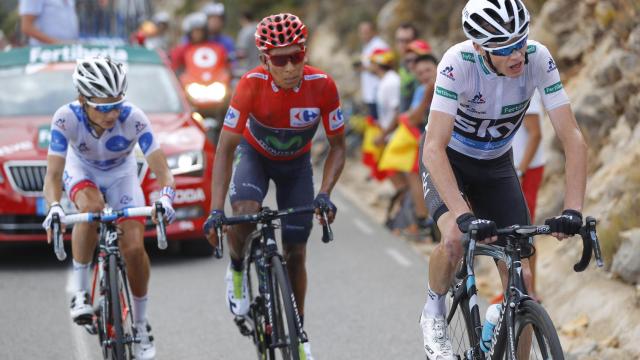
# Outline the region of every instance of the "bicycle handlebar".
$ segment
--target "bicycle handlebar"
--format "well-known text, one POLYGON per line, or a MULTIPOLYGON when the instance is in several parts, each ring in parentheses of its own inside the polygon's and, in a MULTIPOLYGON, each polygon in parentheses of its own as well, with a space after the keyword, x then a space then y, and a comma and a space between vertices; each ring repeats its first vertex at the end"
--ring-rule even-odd
MULTIPOLYGON (((90 212, 66 215, 64 221, 66 225, 72 224, 97 222, 108 223, 122 218, 143 217, 150 217, 155 207, 158 224, 156 224, 158 247, 163 250, 167 248, 166 228, 164 222, 164 210, 160 202, 156 202, 153 207, 149 206, 130 208, 119 210, 112 210, 92 213, 90 212)), ((61 222, 58 214, 53 214, 51 226, 54 245, 54 251, 58 259, 62 261, 66 259, 66 254, 63 244, 63 235, 61 229, 61 222)))
MULTIPOLYGON (((590 263, 592 252, 595 257, 598 268, 604 266, 599 242, 596 231, 596 218, 588 216, 585 221, 585 225, 581 227, 579 233, 583 242, 583 248, 580 261, 573 266, 575 272, 583 272, 590 263)), ((549 235, 552 233, 549 225, 515 225, 497 230, 497 235, 518 239, 526 239, 532 236, 541 235, 549 235)), ((470 225, 470 232, 464 235, 462 244, 466 247, 470 240, 478 241, 474 237, 476 233, 475 225, 470 225)))
MULTIPOLYGON (((234 225, 246 223, 267 223, 274 220, 288 216, 302 214, 314 213, 316 209, 312 206, 302 206, 304 207, 289 208, 281 210, 272 210, 267 207, 262 208, 258 213, 242 215, 225 218, 222 224, 216 225, 215 228, 218 238, 218 244, 214 250, 214 253, 217 258, 221 258, 223 256, 222 233, 222 225, 234 225)), ((322 242, 327 243, 333 240, 333 233, 328 220, 328 208, 321 208, 321 215, 324 222, 322 226, 323 235, 322 236, 322 242)))

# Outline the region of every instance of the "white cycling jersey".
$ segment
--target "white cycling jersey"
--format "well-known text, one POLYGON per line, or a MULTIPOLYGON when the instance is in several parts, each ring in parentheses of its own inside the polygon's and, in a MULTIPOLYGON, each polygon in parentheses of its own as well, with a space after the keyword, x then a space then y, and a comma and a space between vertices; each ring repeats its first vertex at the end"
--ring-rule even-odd
POLYGON ((51 137, 48 154, 66 158, 63 180, 67 194, 72 197, 74 187, 85 181, 89 181, 97 186, 105 195, 108 204, 116 210, 129 207, 144 206, 146 202, 138 179, 135 155, 132 151, 137 143, 146 157, 160 148, 154 137, 149 120, 141 110, 129 102, 125 102, 115 126, 105 131, 97 138, 90 127, 86 114, 79 102, 75 101, 59 108, 53 116, 51 128, 51 137))
POLYGON ((124 103, 119 117, 114 127, 105 131, 100 137, 96 137, 88 121, 87 115, 78 101, 75 101, 59 108, 53 116, 51 128, 51 137, 48 154, 66 158, 69 148, 80 161, 90 167, 101 170, 114 170, 127 162, 135 163, 135 156, 132 151, 137 143, 146 157, 160 147, 154 137, 150 123, 144 112, 129 102, 124 103))
POLYGON ((516 78, 500 76, 490 70, 484 59, 474 50, 472 41, 468 40, 452 47, 446 52, 439 64, 435 87, 435 93, 430 109, 446 113, 455 117, 455 124, 448 147, 470 157, 478 159, 495 159, 510 150, 512 140, 521 123, 535 89, 539 90, 545 109, 548 111, 568 103, 569 100, 563 88, 554 60, 545 46, 536 41, 529 40, 527 44, 527 59, 523 74, 516 78))

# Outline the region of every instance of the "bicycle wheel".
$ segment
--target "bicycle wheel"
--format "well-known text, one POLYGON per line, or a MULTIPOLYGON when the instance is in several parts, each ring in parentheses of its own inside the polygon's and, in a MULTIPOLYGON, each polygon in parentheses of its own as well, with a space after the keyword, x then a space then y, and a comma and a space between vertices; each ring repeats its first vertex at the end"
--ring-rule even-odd
POLYGON ((108 294, 111 307, 109 323, 110 323, 113 329, 113 336, 111 339, 111 351, 112 359, 117 360, 127 360, 126 348, 125 344, 126 340, 123 325, 121 289, 120 271, 118 265, 118 260, 115 254, 110 254, 108 261, 109 266, 108 270, 109 286, 108 294))
POLYGON ((252 335, 252 339, 256 348, 256 353, 259 360, 267 360, 268 344, 268 338, 265 330, 266 326, 266 313, 264 305, 264 299, 259 291, 259 286, 258 271, 256 266, 253 266, 255 270, 252 274, 251 268, 254 263, 249 261, 247 266, 248 282, 248 289, 249 297, 252 302, 249 311, 249 315, 254 323, 252 335))
MULTIPOLYGON (((466 295, 462 295, 454 314, 448 325, 448 330, 454 355, 457 355, 464 360, 466 352, 472 348, 479 341, 474 331, 474 327, 469 308, 469 299, 466 295)), ((450 312, 453 302, 454 296, 459 293, 465 291, 464 287, 464 281, 456 278, 450 287, 446 298, 447 308, 450 312)))
POLYGON ((277 333, 271 335, 277 338, 279 344, 278 349, 282 359, 287 360, 300 360, 299 347, 299 340, 296 325, 294 302, 294 298, 286 271, 281 260, 278 256, 271 257, 271 273, 274 298, 273 297, 274 318, 277 323, 275 327, 277 333))
MULTIPOLYGON (((515 318, 515 331, 518 355, 517 359, 525 359, 534 360, 538 359, 551 360, 563 360, 564 357, 561 345, 555 328, 548 314, 540 304, 532 300, 526 300, 519 305, 515 318)), ((513 357, 508 354, 510 360, 513 357)))

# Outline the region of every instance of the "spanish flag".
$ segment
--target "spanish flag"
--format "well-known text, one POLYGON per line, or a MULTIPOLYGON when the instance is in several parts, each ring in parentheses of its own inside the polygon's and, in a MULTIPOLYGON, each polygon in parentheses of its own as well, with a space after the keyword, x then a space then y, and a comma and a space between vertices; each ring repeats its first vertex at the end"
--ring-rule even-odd
POLYGON ((406 114, 400 114, 399 119, 398 126, 392 135, 380 158, 378 165, 378 170, 383 171, 414 172, 418 173, 418 160, 420 132, 418 128, 410 124, 406 114))
POLYGON ((382 180, 386 178, 387 174, 378 170, 378 163, 382 154, 384 147, 375 145, 375 141, 383 132, 382 130, 371 116, 368 116, 366 122, 363 138, 362 149, 362 162, 371 169, 371 176, 378 180, 382 180))

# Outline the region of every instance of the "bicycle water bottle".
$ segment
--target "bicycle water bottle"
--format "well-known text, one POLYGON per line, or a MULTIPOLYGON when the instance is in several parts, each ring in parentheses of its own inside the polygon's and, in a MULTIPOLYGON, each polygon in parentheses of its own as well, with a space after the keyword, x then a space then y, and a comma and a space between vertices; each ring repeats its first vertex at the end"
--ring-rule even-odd
POLYGON ((485 321, 483 326, 482 333, 482 338, 480 344, 480 346, 483 352, 488 352, 490 348, 494 329, 499 320, 502 304, 493 304, 488 307, 486 314, 485 321))

